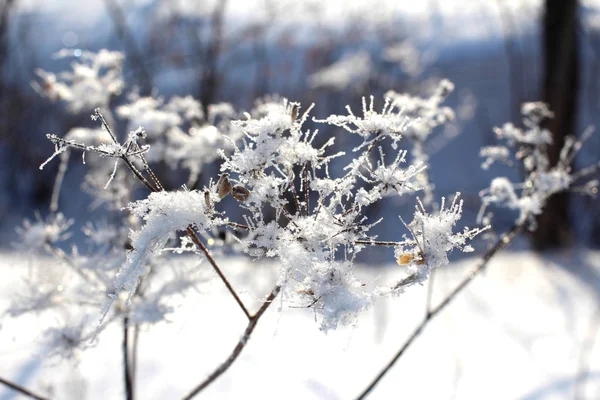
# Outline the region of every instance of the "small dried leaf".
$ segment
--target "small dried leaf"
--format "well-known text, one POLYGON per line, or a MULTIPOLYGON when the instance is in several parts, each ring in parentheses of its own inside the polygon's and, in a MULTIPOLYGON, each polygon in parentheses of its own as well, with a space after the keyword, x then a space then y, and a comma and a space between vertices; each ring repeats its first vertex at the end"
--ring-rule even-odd
POLYGON ((249 197, 250 195, 250 191, 245 188, 241 186, 234 186, 231 190, 232 196, 237 200, 242 202, 246 201, 249 197))

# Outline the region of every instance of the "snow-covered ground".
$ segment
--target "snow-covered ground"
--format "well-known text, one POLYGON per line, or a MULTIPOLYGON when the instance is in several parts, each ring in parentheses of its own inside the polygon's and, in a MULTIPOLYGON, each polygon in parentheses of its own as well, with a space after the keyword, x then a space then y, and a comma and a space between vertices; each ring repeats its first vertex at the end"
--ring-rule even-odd
MULTIPOLYGON (((493 260, 488 269, 434 321, 372 393, 371 399, 573 399, 577 390, 580 398, 595 399, 600 395, 600 344, 593 345, 600 319, 600 253, 581 250, 570 250, 541 256, 526 252, 505 252, 493 260), (587 365, 587 379, 579 379, 582 365, 587 365)), ((390 358, 424 314, 426 287, 415 287, 398 298, 381 300, 352 327, 330 332, 326 335, 320 332, 310 309, 281 307, 278 301, 267 311, 238 361, 199 398, 220 399, 347 399, 355 397, 390 358)), ((183 300, 168 322, 141 331, 137 383, 138 399, 168 399, 181 397, 210 373, 230 352, 245 327, 245 318, 217 279, 209 279, 183 300)), ((48 350, 40 346, 42 327, 61 317, 48 313, 38 317, 2 318, 0 330, 0 375, 57 399, 123 399, 119 326, 103 332, 97 345, 83 353, 79 360, 64 361, 48 355, 48 350)), ((227 258, 219 261, 247 300, 260 300, 274 278, 274 265, 249 263, 239 259, 227 258)), ((0 311, 4 310, 13 296, 19 291, 30 261, 23 254, 0 253, 0 311)), ((434 281, 434 303, 455 285, 473 264, 474 259, 465 259, 437 272, 434 281)), ((399 275, 399 266, 391 264, 382 268, 362 268, 358 273, 366 281, 383 281, 399 275)), ((4 387, 0 387, 0 400, 18 399, 18 395, 4 387)))

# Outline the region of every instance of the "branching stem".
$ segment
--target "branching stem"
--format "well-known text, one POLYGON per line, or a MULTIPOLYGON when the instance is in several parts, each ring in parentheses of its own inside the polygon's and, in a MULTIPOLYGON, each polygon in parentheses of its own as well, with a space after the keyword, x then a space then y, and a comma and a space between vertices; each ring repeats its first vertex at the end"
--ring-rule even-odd
POLYGON ((247 326, 242 336, 228 358, 203 381, 198 385, 183 398, 183 400, 187 400, 191 399, 212 383, 226 371, 235 361, 245 347, 259 320, 264 313, 281 290, 279 285, 275 286, 264 302, 256 313, 250 316, 247 326))
MULTIPOLYGON (((388 363, 377 375, 368 386, 357 398, 357 400, 365 399, 380 381, 395 364, 415 340, 423 331, 428 325, 430 321, 449 305, 451 301, 455 299, 458 294, 463 291, 474 278, 483 270, 494 255, 508 246, 514 239, 517 235, 523 231, 525 224, 524 222, 515 226, 507 233, 502 236, 486 253, 479 262, 461 282, 436 306, 426 313, 424 318, 388 363)), ((411 275, 405 279, 411 278, 411 275)))

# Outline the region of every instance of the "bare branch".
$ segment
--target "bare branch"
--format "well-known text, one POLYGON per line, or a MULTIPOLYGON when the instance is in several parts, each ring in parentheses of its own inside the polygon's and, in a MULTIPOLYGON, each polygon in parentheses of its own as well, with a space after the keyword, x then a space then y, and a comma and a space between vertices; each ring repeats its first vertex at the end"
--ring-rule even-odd
POLYGON ((0 377, 0 384, 2 384, 23 395, 33 399, 40 400, 49 400, 49 399, 40 395, 36 394, 29 390, 13 382, 7 380, 0 377))
POLYGON ((250 317, 248 324, 242 336, 228 358, 210 375, 201 383, 197 386, 187 395, 182 399, 188 400, 193 398, 201 391, 210 385, 228 369, 238 357, 246 345, 258 321, 278 294, 281 288, 279 285, 274 287, 269 295, 256 313, 250 317))
POLYGON ((200 240, 196 234, 191 226, 188 226, 186 230, 188 235, 196 245, 205 255, 207 259, 215 271, 219 276, 246 316, 251 322, 252 317, 240 298, 235 291, 230 283, 216 263, 214 259, 208 250, 200 240))

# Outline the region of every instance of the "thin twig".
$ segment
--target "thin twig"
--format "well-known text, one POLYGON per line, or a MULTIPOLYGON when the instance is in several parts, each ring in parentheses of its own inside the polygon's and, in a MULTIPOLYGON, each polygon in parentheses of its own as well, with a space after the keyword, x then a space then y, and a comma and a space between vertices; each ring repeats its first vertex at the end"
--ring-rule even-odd
POLYGON ((33 399, 40 400, 48 400, 48 398, 42 396, 34 393, 31 391, 13 382, 7 380, 0 377, 0 384, 7 386, 17 392, 18 392, 23 395, 33 399))
POLYGON ((246 225, 233 222, 226 222, 225 225, 227 225, 237 229, 248 230, 250 230, 250 227, 246 225))
POLYGON ((293 197, 295 203, 296 211, 296 215, 301 215, 301 209, 300 202, 297 191, 295 185, 295 180, 293 177, 290 182, 290 186, 293 197))
POLYGON ((135 324, 134 327, 133 338, 133 342, 131 348, 131 373, 132 381, 135 382, 136 378, 137 366, 138 350, 139 344, 140 328, 138 324, 135 324))
POLYGON ((129 353, 129 318, 126 314, 123 319, 123 340, 122 344, 124 383, 126 398, 128 400, 135 400, 135 392, 130 360, 129 353))
POLYGON ((454 289, 451 293, 444 298, 444 300, 431 310, 425 317, 388 363, 371 382, 367 388, 357 397, 357 400, 364 399, 395 364, 414 341, 422 332, 426 328, 430 321, 449 305, 454 298, 467 287, 470 282, 483 270, 493 256, 498 252, 506 248, 519 233, 523 231, 525 223, 522 223, 515 226, 507 233, 500 238, 487 252, 482 258, 479 263, 454 289))
MULTIPOLYGON (((121 158, 126 164, 138 180, 140 180, 147 188, 153 192, 160 191, 152 185, 131 162, 126 154, 122 154, 121 158)), ((97 109, 95 115, 100 120, 103 126, 109 134, 111 138, 115 144, 120 145, 119 141, 112 131, 110 127, 101 113, 97 109)))
POLYGON ((212 373, 202 382, 183 398, 185 400, 191 399, 221 376, 233 363, 238 357, 246 345, 259 320, 264 313, 278 294, 281 288, 278 284, 273 289, 259 309, 254 315, 250 316, 248 324, 242 336, 228 358, 212 373))
POLYGON ((306 163, 303 167, 303 172, 302 170, 303 175, 302 180, 305 192, 305 200, 306 212, 306 216, 308 216, 310 211, 310 204, 309 177, 307 165, 306 163))
POLYGON ((214 259, 208 250, 200 240, 190 225, 186 230, 189 236, 196 245, 205 255, 207 259, 215 271, 219 276, 246 316, 250 320, 252 320, 252 317, 240 298, 235 291, 230 283, 216 263, 214 259))
POLYGON ((403 244, 404 242, 383 241, 369 240, 356 240, 355 239, 354 244, 359 244, 377 246, 390 246, 392 247, 397 246, 403 244))

